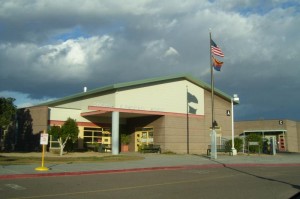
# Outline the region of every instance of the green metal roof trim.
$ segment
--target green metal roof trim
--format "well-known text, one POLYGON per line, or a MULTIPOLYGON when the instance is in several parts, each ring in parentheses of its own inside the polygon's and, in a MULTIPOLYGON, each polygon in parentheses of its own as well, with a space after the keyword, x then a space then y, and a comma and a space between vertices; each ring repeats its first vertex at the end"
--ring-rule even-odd
MULTIPOLYGON (((90 90, 86 92, 83 92, 69 96, 65 97, 52 101, 43 103, 35 106, 54 106, 74 101, 81 99, 87 98, 98 93, 109 92, 114 92, 120 89, 127 89, 131 87, 143 86, 144 85, 154 84, 166 82, 170 82, 178 80, 187 80, 201 87, 206 90, 211 91, 211 87, 210 85, 191 76, 186 74, 187 75, 175 75, 162 77, 152 78, 147 79, 128 82, 123 83, 119 83, 95 89, 90 90)), ((231 101, 231 96, 215 88, 214 90, 216 95, 228 101, 231 101)))

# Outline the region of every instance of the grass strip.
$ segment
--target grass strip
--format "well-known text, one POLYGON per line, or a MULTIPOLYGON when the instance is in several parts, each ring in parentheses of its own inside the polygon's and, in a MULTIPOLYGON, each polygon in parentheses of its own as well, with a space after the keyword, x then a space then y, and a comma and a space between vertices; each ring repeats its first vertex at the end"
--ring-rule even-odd
MULTIPOLYGON (((99 156, 81 157, 66 157, 62 156, 54 157, 45 157, 45 159, 44 159, 46 163, 69 163, 90 162, 113 162, 128 161, 141 160, 145 158, 143 157, 138 156, 118 155, 110 155, 108 156, 103 156, 97 157, 99 156)), ((12 156, 14 157, 2 156, 0 154, 0 165, 12 165, 29 164, 33 164, 40 163, 41 161, 41 157, 30 157, 12 156)))

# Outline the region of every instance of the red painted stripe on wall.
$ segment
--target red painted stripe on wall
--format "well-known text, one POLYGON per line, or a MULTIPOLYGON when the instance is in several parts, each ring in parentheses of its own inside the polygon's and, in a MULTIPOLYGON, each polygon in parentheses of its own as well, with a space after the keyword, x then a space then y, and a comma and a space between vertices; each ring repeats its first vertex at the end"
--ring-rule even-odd
MULTIPOLYGON (((93 127, 109 127, 112 125, 110 124, 99 123, 87 122, 76 122, 78 126, 93 127)), ((51 126, 55 125, 59 126, 63 125, 65 121, 53 120, 49 120, 49 123, 51 126)))
MULTIPOLYGON (((178 113, 169 112, 155 111, 151 111, 143 110, 131 109, 117 108, 111 107, 93 106, 88 106, 89 111, 90 110, 94 110, 96 114, 97 111, 110 112, 117 111, 117 112, 142 114, 155 115, 169 116, 186 117, 187 115, 188 114, 178 113)), ((189 117, 194 118, 203 118, 204 116, 205 115, 201 115, 189 114, 189 117)))

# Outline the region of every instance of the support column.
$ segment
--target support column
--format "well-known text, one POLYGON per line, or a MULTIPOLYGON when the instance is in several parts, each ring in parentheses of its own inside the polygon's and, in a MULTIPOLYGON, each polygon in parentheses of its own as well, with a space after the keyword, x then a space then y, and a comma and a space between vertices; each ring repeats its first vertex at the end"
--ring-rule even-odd
POLYGON ((119 153, 119 112, 114 112, 116 111, 112 112, 112 154, 114 155, 118 155, 119 153))
POLYGON ((234 98, 231 98, 231 111, 232 119, 231 117, 232 123, 232 143, 231 154, 232 156, 237 155, 237 150, 235 149, 234 136, 235 138, 234 131, 234 98))
POLYGON ((217 159, 217 155, 216 140, 216 131, 213 129, 212 128, 211 135, 211 154, 210 158, 213 159, 217 159))

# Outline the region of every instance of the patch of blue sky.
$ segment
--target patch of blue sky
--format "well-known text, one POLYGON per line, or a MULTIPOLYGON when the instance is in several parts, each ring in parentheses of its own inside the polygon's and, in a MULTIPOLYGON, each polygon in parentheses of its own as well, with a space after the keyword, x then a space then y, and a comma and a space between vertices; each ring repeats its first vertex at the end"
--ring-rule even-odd
POLYGON ((241 14, 247 16, 254 14, 263 15, 264 15, 269 12, 273 9, 271 6, 267 6, 262 4, 260 4, 256 6, 242 7, 238 8, 237 11, 241 14))
POLYGON ((300 5, 300 4, 299 0, 294 1, 291 0, 281 3, 281 7, 284 8, 295 7, 299 7, 300 5))
POLYGON ((292 1, 289 1, 277 3, 267 3, 263 1, 251 6, 240 7, 236 8, 237 12, 245 16, 248 16, 253 14, 264 15, 268 13, 274 9, 279 8, 286 9, 290 8, 294 8, 295 12, 299 12, 300 10, 300 4, 298 0, 296 1, 292 1))
POLYGON ((51 41, 65 41, 71 39, 76 39, 81 37, 86 38, 93 37, 91 36, 98 35, 104 35, 108 34, 117 33, 123 32, 125 27, 124 25, 125 23, 121 21, 111 21, 108 23, 104 23, 99 26, 101 28, 94 28, 86 27, 88 31, 85 31, 84 27, 80 26, 77 26, 70 30, 70 31, 57 35, 52 38, 51 37, 51 41), (87 32, 92 32, 92 34, 90 34, 87 32))
POLYGON ((80 26, 75 26, 77 27, 74 27, 71 31, 63 33, 59 35, 57 35, 52 39, 55 40, 60 40, 65 41, 71 39, 76 39, 81 37, 86 38, 90 37, 90 35, 85 32, 80 26))
POLYGON ((285 9, 290 8, 294 8, 294 10, 297 14, 298 13, 300 12, 300 4, 299 0, 294 0, 296 1, 287 1, 281 4, 281 8, 285 9))
POLYGON ((14 103, 17 107, 18 108, 29 107, 34 105, 43 103, 49 101, 57 99, 55 98, 49 98, 45 97, 41 99, 34 99, 29 96, 29 94, 19 92, 11 91, 0 91, 0 96, 5 98, 9 98, 10 97, 15 99, 14 103))

